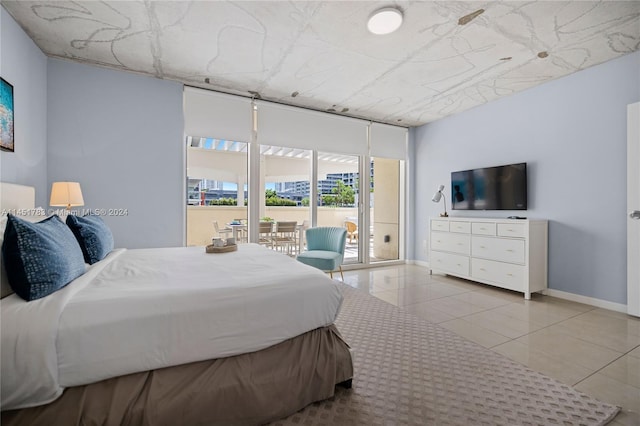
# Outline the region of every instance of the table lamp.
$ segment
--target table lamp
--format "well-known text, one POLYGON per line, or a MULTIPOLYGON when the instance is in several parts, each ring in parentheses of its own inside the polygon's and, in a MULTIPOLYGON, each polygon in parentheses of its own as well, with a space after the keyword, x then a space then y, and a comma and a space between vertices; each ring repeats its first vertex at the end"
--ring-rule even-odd
POLYGON ((432 201, 438 203, 442 197, 444 204, 444 213, 439 215, 442 217, 448 217, 448 215, 446 209, 446 198, 443 192, 442 192, 444 188, 444 185, 440 185, 436 193, 432 196, 432 201))
POLYGON ((78 182, 53 182, 52 187, 50 201, 50 205, 64 207, 69 211, 72 207, 83 206, 84 202, 80 185, 78 182))

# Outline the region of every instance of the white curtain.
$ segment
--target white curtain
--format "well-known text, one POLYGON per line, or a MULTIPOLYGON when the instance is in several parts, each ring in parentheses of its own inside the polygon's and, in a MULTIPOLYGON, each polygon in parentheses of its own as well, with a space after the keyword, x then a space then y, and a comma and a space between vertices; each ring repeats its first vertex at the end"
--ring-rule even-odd
MULTIPOLYGON (((372 123, 368 121, 278 104, 265 101, 257 101, 257 126, 258 144, 307 149, 344 154, 359 155, 405 160, 407 147, 407 128, 377 123, 372 123), (371 133, 369 146, 367 139, 368 128, 371 133)), ((207 137, 244 142, 251 141, 252 117, 251 99, 242 97, 189 87, 184 87, 185 135, 196 137, 207 137)))
POLYGON ((367 131, 368 121, 345 117, 267 102, 260 101, 257 103, 258 109, 258 142, 262 144, 307 149, 314 149, 325 152, 360 155, 367 155, 367 131))
POLYGON ((251 99, 242 97, 184 86, 184 101, 185 135, 196 137, 206 137, 243 142, 250 142, 251 138, 252 120, 251 99))
POLYGON ((407 142, 408 131, 406 128, 376 123, 372 123, 371 128, 371 137, 370 156, 375 157, 403 160, 406 160, 407 142))

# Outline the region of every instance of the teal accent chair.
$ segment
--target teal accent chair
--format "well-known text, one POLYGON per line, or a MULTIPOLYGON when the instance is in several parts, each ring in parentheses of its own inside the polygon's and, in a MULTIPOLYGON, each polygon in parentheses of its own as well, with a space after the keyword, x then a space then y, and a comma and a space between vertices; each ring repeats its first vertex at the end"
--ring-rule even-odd
POLYGON ((330 273, 331 278, 333 278, 333 271, 340 269, 342 280, 344 281, 341 265, 344 259, 347 229, 339 227, 317 227, 307 229, 306 234, 307 250, 297 256, 297 260, 303 263, 330 273))

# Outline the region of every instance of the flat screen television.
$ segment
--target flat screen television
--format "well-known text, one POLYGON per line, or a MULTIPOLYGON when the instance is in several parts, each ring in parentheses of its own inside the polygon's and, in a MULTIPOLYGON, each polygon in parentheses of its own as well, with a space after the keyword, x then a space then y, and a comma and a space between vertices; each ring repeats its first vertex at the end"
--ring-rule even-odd
POLYGON ((453 210, 527 210, 527 170, 526 163, 519 163, 507 165, 452 172, 451 177, 451 200, 453 210))

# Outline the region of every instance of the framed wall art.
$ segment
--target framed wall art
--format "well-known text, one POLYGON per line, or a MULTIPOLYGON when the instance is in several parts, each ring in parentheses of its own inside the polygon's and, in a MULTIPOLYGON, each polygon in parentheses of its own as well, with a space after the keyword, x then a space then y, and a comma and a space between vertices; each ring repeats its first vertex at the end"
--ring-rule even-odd
POLYGON ((14 107, 13 86, 0 77, 0 150, 14 152, 14 107))

